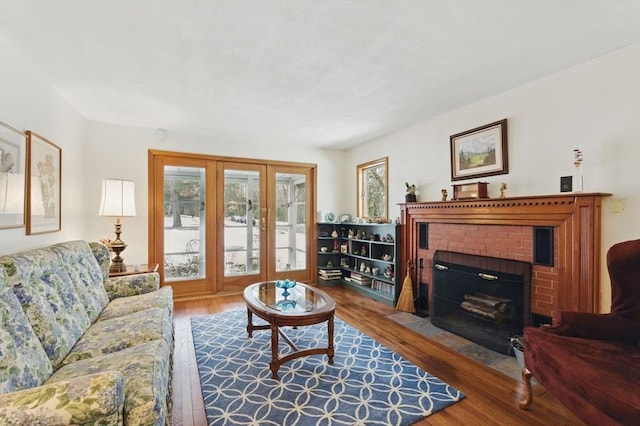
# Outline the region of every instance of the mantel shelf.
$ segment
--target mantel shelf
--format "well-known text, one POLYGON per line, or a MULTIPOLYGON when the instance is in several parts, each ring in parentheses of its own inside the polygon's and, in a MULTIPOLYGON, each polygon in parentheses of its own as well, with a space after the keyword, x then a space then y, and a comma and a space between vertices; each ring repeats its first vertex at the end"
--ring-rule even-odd
POLYGON ((584 197, 604 197, 611 196, 611 193, 602 193, 598 192, 590 193, 573 193, 568 193, 541 195, 522 196, 498 198, 489 198, 458 200, 436 201, 420 202, 398 203, 401 207, 408 208, 426 209, 437 208, 459 208, 490 207, 494 208, 503 207, 526 206, 560 205, 558 204, 572 204, 578 199, 584 197))

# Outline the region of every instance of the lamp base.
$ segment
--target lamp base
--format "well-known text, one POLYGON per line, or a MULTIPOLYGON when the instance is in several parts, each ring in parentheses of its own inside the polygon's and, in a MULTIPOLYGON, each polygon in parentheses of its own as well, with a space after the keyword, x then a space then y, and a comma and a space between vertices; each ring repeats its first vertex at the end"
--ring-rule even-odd
POLYGON ((127 270, 126 266, 123 261, 123 258, 117 256, 112 259, 112 262, 109 271, 111 273, 119 273, 126 272, 127 270))
POLYGON ((114 244, 113 241, 110 246, 111 250, 115 253, 115 255, 112 260, 110 268, 110 273, 117 273, 126 272, 127 269, 123 259, 119 254, 128 246, 119 240, 120 244, 114 244))
POLYGON ((127 246, 120 238, 122 232, 119 218, 116 218, 115 229, 116 239, 110 242, 110 248, 115 254, 110 267, 110 273, 117 273, 126 272, 126 265, 124 264, 124 260, 120 255, 121 252, 124 251, 127 246))

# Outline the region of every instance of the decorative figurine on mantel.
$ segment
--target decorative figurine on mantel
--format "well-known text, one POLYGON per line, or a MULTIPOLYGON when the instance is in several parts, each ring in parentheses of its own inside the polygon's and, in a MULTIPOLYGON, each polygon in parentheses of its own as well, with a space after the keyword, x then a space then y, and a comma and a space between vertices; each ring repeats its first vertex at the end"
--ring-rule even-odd
POLYGON ((500 188, 500 198, 505 198, 505 192, 507 188, 507 184, 504 182, 502 182, 500 188))
POLYGON ((441 189, 441 194, 442 196, 441 201, 447 201, 448 193, 447 189, 441 189))
POLYGON ((405 202, 416 202, 417 198, 415 193, 416 189, 415 184, 409 185, 408 182, 405 182, 406 188, 405 202))

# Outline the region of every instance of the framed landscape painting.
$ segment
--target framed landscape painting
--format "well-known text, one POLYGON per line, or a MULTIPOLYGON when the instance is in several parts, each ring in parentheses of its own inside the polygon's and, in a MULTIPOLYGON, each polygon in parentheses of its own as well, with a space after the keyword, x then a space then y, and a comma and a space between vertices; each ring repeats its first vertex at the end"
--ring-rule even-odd
POLYGON ((62 160, 60 147, 43 137, 31 131, 27 131, 28 147, 27 216, 27 235, 60 231, 61 227, 61 170, 62 160))
POLYGON ((451 177, 453 181, 508 173, 507 126, 507 119, 499 121, 450 136, 451 164, 451 177))
POLYGON ((27 150, 26 137, 25 133, 14 128, 5 123, 0 122, 0 229, 24 227, 26 222, 25 215, 25 200, 26 163, 27 150))

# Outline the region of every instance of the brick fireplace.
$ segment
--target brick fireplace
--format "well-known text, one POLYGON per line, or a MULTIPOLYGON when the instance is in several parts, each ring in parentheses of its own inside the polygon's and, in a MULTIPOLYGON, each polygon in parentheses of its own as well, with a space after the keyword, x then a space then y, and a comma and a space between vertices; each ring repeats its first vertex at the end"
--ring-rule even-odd
POLYGON ((593 193, 572 193, 556 195, 474 200, 401 204, 402 261, 424 259, 424 268, 421 276, 416 276, 422 271, 416 267, 412 272, 414 282, 432 283, 433 256, 436 250, 443 250, 533 263, 531 272, 530 300, 532 313, 552 318, 556 310, 571 310, 597 313, 599 305, 601 202, 602 198, 611 194, 593 193), (553 255, 549 266, 534 263, 534 227, 545 227, 550 229, 553 255), (427 230, 428 237, 419 235, 427 230))

